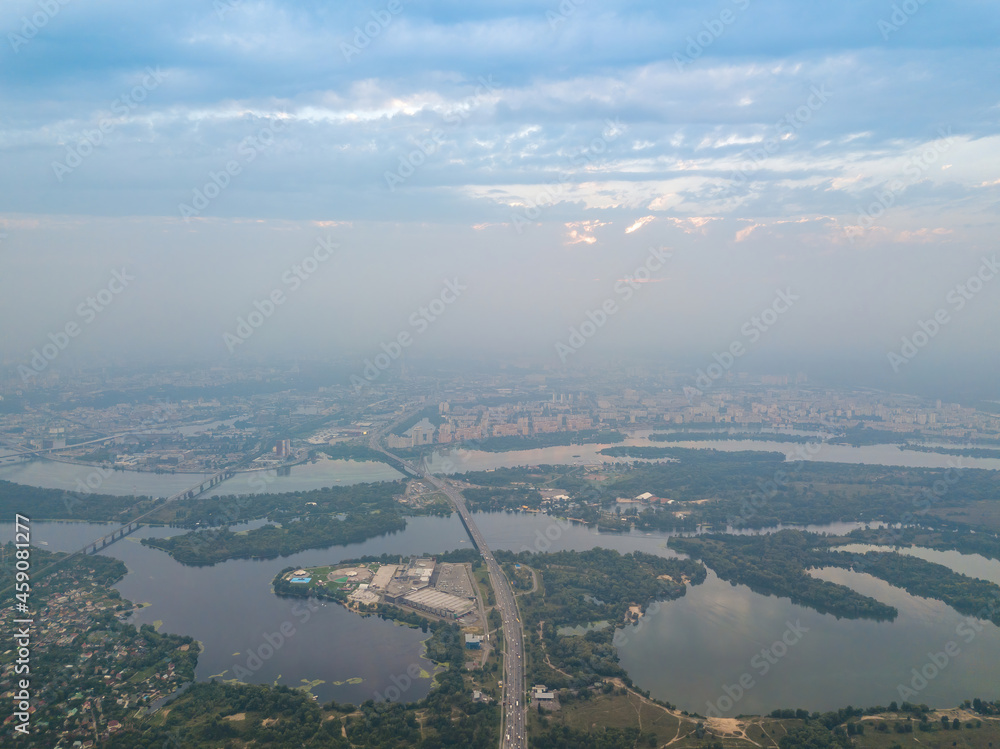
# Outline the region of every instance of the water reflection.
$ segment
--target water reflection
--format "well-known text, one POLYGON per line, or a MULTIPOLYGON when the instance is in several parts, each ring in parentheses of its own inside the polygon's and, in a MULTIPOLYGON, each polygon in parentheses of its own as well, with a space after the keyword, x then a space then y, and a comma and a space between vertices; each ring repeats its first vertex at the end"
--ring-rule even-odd
POLYGON ((658 613, 625 630, 627 641, 619 650, 621 662, 637 685, 688 710, 706 714, 712 705, 722 715, 758 714, 789 707, 821 712, 849 705, 870 706, 908 699, 898 687, 910 685, 912 669, 924 666, 929 652, 938 652, 953 640, 961 644, 963 651, 950 665, 946 677, 933 680, 911 700, 941 707, 958 705, 963 699, 996 694, 995 673, 982 666, 1000 660, 1000 630, 988 622, 972 643, 965 643, 957 633, 965 618, 943 603, 914 597, 870 576, 838 569, 818 570, 817 576, 846 585, 898 608, 899 616, 893 623, 841 619, 790 603, 789 599, 758 595, 744 586, 726 583, 710 572, 705 584, 689 588, 685 597, 661 607, 658 613), (799 640, 776 659, 785 633, 796 626, 803 631, 799 640), (746 673, 754 683, 749 689, 738 686, 746 673))
MULTIPOLYGON (((940 602, 917 598, 872 577, 835 568, 814 572, 895 606, 901 614, 891 623, 839 619, 719 580, 711 571, 706 581, 625 631, 627 637, 619 650, 622 662, 637 685, 683 708, 703 713, 747 673, 754 682, 726 714, 769 712, 787 706, 823 711, 847 705, 870 705, 901 701, 897 685, 909 683, 910 672, 952 640, 963 650, 942 675, 919 693, 919 701, 947 707, 976 696, 995 698, 996 682, 990 664, 1000 663, 1000 630, 990 623, 968 644, 956 633, 964 618, 940 602), (808 630, 772 664, 766 655, 796 622, 808 630)), ((274 597, 268 583, 285 566, 316 566, 365 555, 433 553, 471 546, 460 520, 454 516, 410 518, 404 531, 344 547, 308 551, 275 560, 236 560, 205 568, 186 567, 137 542, 141 537, 177 534, 181 529, 146 528, 101 552, 124 560, 130 572, 117 586, 126 599, 152 604, 135 615, 135 623, 159 623, 165 631, 188 634, 205 643, 196 676, 230 678, 239 666, 251 672, 248 681, 299 686, 303 681, 323 680, 313 691, 321 699, 357 703, 384 691, 414 663, 431 670, 421 655, 423 633, 382 621, 363 619, 333 604, 308 613, 294 607, 301 602, 274 597), (296 630, 277 647, 269 643, 286 622, 296 630)), ((551 551, 603 547, 626 553, 636 550, 670 557, 666 533, 601 534, 595 529, 535 514, 479 513, 475 517, 489 544, 498 549, 551 551)), ((34 523, 34 538, 49 550, 75 550, 108 531, 105 524, 34 523)), ((965 572, 1000 581, 994 561, 950 552, 910 551, 965 572)), ((430 686, 425 678, 412 685, 402 699, 418 699, 430 686)), ((858 524, 811 527, 840 534, 858 524)), ((13 526, 5 524, 0 531, 10 539, 13 526)))

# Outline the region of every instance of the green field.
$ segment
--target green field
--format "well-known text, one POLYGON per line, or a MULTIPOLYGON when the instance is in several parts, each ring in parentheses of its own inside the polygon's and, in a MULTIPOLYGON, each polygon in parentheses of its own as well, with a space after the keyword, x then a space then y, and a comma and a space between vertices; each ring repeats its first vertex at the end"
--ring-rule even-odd
MULTIPOLYGON (((535 736, 552 731, 559 732, 563 727, 589 734, 601 733, 604 728, 639 730, 642 738, 636 746, 675 747, 685 749, 719 743, 726 749, 785 749, 802 746, 820 746, 824 741, 815 742, 820 734, 833 735, 819 720, 778 719, 765 717, 711 720, 698 719, 647 700, 614 680, 614 685, 608 684, 578 699, 565 702, 559 710, 538 712, 536 704, 529 711, 529 735, 535 736), (812 741, 781 739, 804 728, 815 733, 812 741)), ((949 749, 990 749, 1000 745, 1000 717, 977 715, 965 709, 930 710, 926 730, 919 730, 919 723, 912 721, 915 730, 903 733, 896 728, 910 722, 906 714, 886 713, 850 719, 854 726, 863 725, 863 733, 850 736, 849 742, 860 749, 949 749), (959 718, 961 728, 943 729, 941 717, 959 718)))

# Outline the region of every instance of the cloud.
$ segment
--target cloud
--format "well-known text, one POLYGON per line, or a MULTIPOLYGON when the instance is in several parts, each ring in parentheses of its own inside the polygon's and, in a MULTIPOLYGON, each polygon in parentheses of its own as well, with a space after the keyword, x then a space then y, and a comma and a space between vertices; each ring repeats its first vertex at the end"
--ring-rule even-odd
POLYGON ((627 228, 625 230, 625 234, 631 234, 637 231, 647 224, 657 219, 655 216, 645 216, 637 220, 627 228))
POLYGON ((764 226, 765 225, 755 223, 738 231, 735 236, 735 242, 739 243, 748 239, 755 230, 764 226))
MULTIPOLYGON (((757 303, 755 292, 787 273, 823 287, 857 278, 860 251, 872 276, 887 276, 915 252, 987 248, 997 234, 996 189, 1000 165, 1000 123, 996 118, 1000 73, 995 7, 981 2, 927 3, 886 43, 877 28, 887 9, 879 4, 757 0, 687 65, 675 59, 718 13, 702 4, 639 0, 584 3, 553 27, 545 13, 560 6, 526 0, 409 4, 375 28, 380 6, 275 0, 242 0, 220 13, 206 0, 70 2, 16 52, 9 43, 37 2, 1 3, 0 145, 3 257, 31 278, 47 278, 53 247, 88 243, 74 260, 95 284, 108 272, 103 259, 125 248, 144 258, 174 257, 192 242, 216 276, 206 275, 203 296, 210 297, 237 268, 240 281, 211 311, 226 324, 272 281, 253 274, 284 248, 293 226, 306 248, 317 231, 348 235, 364 253, 351 274, 366 277, 370 289, 391 278, 393 310, 380 311, 374 336, 389 336, 439 278, 460 268, 479 281, 481 340, 521 339, 489 321, 514 298, 546 299, 552 284, 507 280, 512 267, 540 280, 572 275, 558 299, 561 306, 594 304, 595 280, 625 277, 651 243, 678 247, 678 277, 708 300, 726 296, 736 318, 757 303), (164 82, 123 113, 114 103, 132 92, 150 66, 166 71, 164 82), (225 182, 196 220, 182 222, 177 206, 225 182), (89 152, 61 181, 52 168, 89 152), (830 94, 821 108, 808 106, 817 87, 830 94), (94 144, 103 119, 115 124, 94 144), (939 130, 953 132, 946 151, 939 130), (264 144, 260 133, 281 123, 264 144), (239 174, 221 176, 232 162, 239 174)), ((661 295, 662 286, 629 308, 638 329, 645 315, 665 315, 674 299, 697 308, 697 298, 661 295)), ((346 318, 366 303, 336 285, 352 275, 338 272, 315 286, 317 298, 344 294, 344 306, 319 311, 346 318)), ((67 282, 52 292, 33 288, 43 312, 89 291, 67 282)), ((8 318, 24 308, 23 289, 1 273, 9 299, 8 318)), ((727 337, 734 321, 713 308, 698 308, 727 337)), ((180 270, 166 267, 175 282, 162 304, 186 292, 180 270)), ((840 320, 842 297, 831 297, 825 312, 840 320)), ((691 340, 706 340, 707 324, 691 327, 691 340)), ((542 314, 525 306, 525 328, 542 314)), ((941 266, 927 262, 926 278, 939 277, 941 266)), ((164 269, 151 260, 150 278, 164 269)))
POLYGON ((590 245, 597 243, 597 237, 592 234, 598 228, 609 225, 609 223, 595 220, 574 222, 564 224, 568 230, 567 237, 564 244, 577 244, 581 243, 590 245))
POLYGON ((953 230, 940 227, 935 229, 924 228, 913 231, 904 230, 896 236, 895 241, 906 243, 927 243, 935 241, 941 237, 953 234, 953 230))

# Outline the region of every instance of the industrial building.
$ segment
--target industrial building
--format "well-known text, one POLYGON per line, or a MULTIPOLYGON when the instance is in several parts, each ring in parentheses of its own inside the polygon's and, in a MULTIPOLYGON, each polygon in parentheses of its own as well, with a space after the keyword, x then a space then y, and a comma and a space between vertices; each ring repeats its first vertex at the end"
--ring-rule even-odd
POLYGON ((537 701, 553 701, 555 696, 554 693, 548 690, 545 685, 534 685, 532 689, 532 698, 537 701))
POLYGON ((398 569, 397 565, 382 565, 377 571, 369 585, 370 589, 378 591, 385 591, 395 575, 398 569))
POLYGON ((472 601, 430 588, 423 588, 406 595, 396 601, 412 608, 430 613, 443 618, 457 619, 475 609, 475 605, 472 601))

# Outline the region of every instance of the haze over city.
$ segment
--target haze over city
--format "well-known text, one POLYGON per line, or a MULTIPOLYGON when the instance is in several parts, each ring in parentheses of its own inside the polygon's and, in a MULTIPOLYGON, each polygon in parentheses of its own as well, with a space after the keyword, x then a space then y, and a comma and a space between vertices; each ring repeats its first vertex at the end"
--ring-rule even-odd
POLYGON ((542 367, 573 367, 623 355, 694 370, 736 341, 749 345, 737 368, 853 374, 863 383, 932 390, 948 372, 981 393, 1000 351, 990 330, 997 304, 994 284, 998 156, 997 16, 987 3, 798 3, 737 0, 712 5, 639 3, 396 3, 368 6, 226 0, 207 2, 5 4, 0 19, 6 34, 0 126, 0 310, 3 362, 17 368, 70 321, 83 327, 53 367, 75 362, 321 358, 363 360, 405 331, 417 334, 406 356, 521 360, 542 367), (440 295, 446 278, 468 288, 424 331, 415 331, 409 317, 440 295), (225 338, 276 289, 286 294, 274 315, 236 346, 225 338), (76 311, 124 268, 135 280, 90 322, 76 311), (617 308, 582 348, 560 357, 559 348, 609 298, 617 308), (751 342, 742 327, 771 305, 779 291, 794 295, 795 304, 751 342), (942 309, 949 319, 902 365, 892 359, 942 309), (286 274, 312 256, 321 240, 339 245, 295 284, 286 274), (671 254, 650 271, 650 248, 671 254))
POLYGON ((425 0, 8 0, 0 5, 0 532, 2 747, 290 749, 994 749, 1000 740, 1000 337, 1000 6, 993 0, 425 0))

